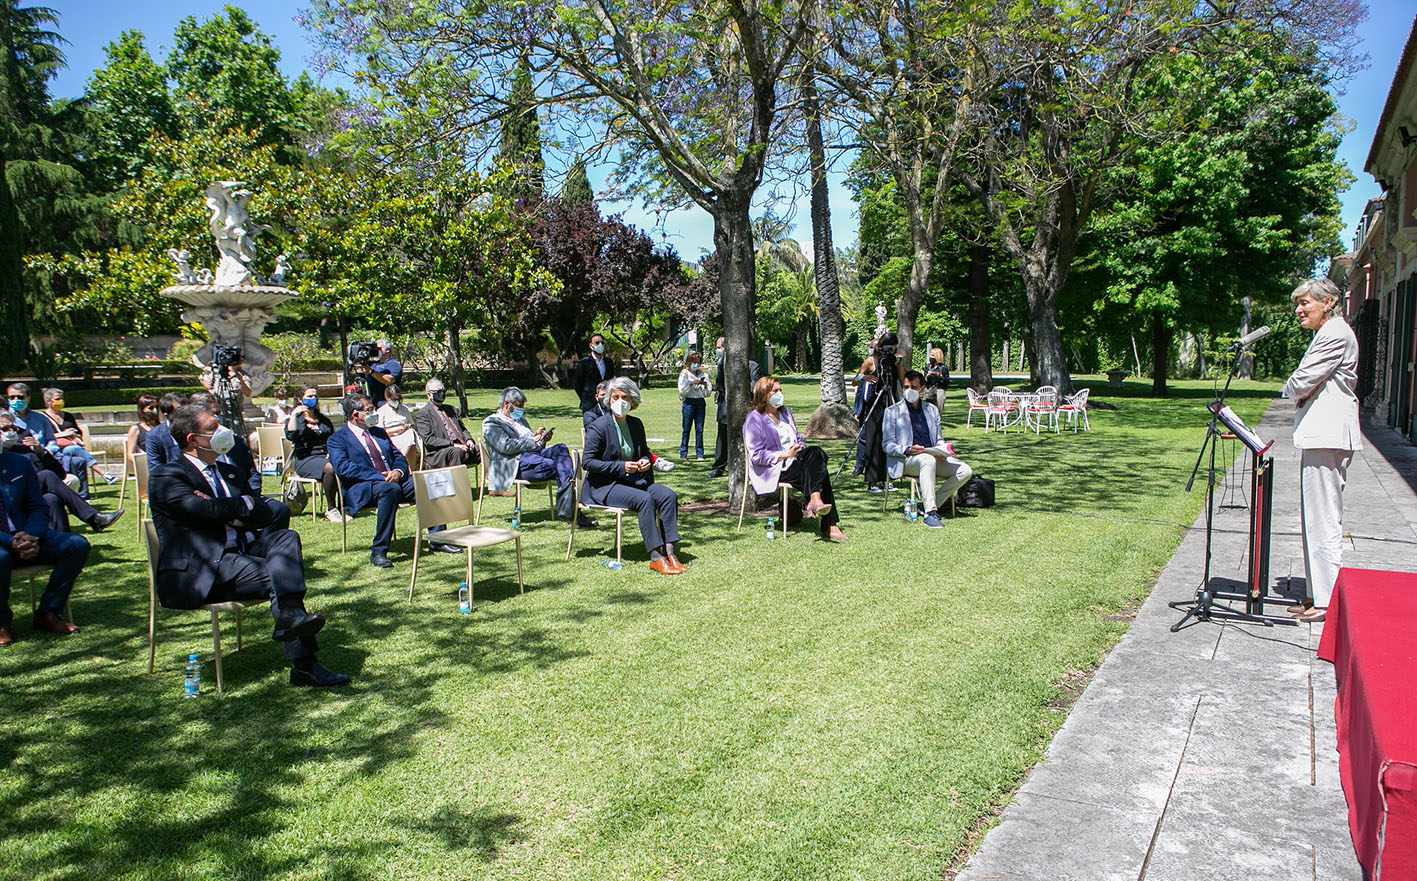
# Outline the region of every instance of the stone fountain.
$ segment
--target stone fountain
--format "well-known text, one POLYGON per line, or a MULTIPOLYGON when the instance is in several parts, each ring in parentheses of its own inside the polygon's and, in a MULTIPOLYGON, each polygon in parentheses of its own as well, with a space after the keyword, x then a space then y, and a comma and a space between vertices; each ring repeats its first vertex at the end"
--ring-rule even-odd
POLYGON ((234 345, 242 350, 252 392, 258 396, 274 381, 270 369, 275 353, 260 343, 261 332, 274 318, 273 306, 298 295, 283 285, 289 265, 285 254, 277 256, 275 272, 266 280, 253 272, 256 257, 255 238, 267 227, 254 225, 246 208, 252 195, 243 181, 215 181, 206 189, 205 204, 210 213, 208 223, 221 258, 215 271, 204 269, 192 271, 189 251, 172 249, 167 252, 177 265, 176 284, 161 290, 161 294, 192 306, 181 314, 182 322, 200 324, 209 335, 209 342, 195 356, 203 365, 211 361, 215 344, 234 345))

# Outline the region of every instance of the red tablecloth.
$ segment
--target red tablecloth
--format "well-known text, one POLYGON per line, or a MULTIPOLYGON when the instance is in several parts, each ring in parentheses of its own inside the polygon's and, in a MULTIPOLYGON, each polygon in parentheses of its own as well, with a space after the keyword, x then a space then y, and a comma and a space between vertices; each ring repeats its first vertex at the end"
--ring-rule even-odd
POLYGON ((1334 664, 1337 687, 1335 711, 1341 778, 1349 808, 1349 825, 1358 859, 1372 881, 1417 881, 1417 574, 1343 568, 1338 577, 1318 650, 1318 657, 1334 664))

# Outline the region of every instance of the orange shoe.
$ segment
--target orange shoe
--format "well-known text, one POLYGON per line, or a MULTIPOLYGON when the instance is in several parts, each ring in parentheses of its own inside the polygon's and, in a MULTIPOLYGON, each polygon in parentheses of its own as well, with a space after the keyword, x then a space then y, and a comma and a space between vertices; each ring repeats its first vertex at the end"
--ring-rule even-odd
POLYGON ((687 565, 679 560, 676 555, 669 555, 668 559, 681 574, 687 570, 687 565))
POLYGON ((682 574, 683 569, 675 567, 669 557, 662 557, 652 561, 648 564, 652 570, 666 575, 675 575, 682 574))

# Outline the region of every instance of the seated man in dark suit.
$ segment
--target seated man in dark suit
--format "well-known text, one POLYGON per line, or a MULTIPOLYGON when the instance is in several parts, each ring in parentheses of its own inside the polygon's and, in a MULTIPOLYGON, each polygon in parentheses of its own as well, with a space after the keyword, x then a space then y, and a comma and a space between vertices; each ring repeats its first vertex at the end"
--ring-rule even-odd
POLYGON ((604 380, 597 385, 595 391, 595 406, 588 410, 583 411, 583 428, 588 430, 592 423, 609 412, 605 405, 605 398, 609 384, 609 380, 604 380))
POLYGON ((590 337, 590 353, 579 360, 573 374, 573 386, 578 396, 580 409, 583 413, 593 408, 596 404, 595 391, 598 384, 615 377, 617 373, 614 364, 605 355, 605 343, 603 335, 596 333, 590 337))
POLYGON ((147 463, 150 472, 158 466, 178 459, 181 454, 172 436, 167 422, 175 411, 188 403, 187 395, 177 392, 170 392, 163 395, 159 402, 159 411, 162 422, 147 431, 144 449, 148 457, 147 463))
POLYGON ((375 408, 368 396, 356 393, 346 396, 342 403, 347 424, 332 434, 327 442, 328 458, 341 482, 345 513, 352 515, 372 503, 377 511, 374 537, 371 547, 371 565, 387 569, 393 565, 388 558, 398 506, 401 502, 414 502, 414 486, 406 460, 393 444, 386 432, 372 424, 375 408))
POLYGON ((123 508, 111 513, 100 512, 77 494, 65 481, 66 473, 61 463, 34 438, 33 434, 16 422, 12 412, 0 410, 0 447, 25 457, 35 469, 39 481, 41 494, 49 510, 48 527, 59 532, 69 532, 68 513, 72 514, 99 533, 118 520, 123 515, 123 508))
MULTIPOLYGON (((218 460, 236 467, 242 476, 244 485, 253 496, 262 495, 262 477, 250 449, 247 439, 236 434, 234 446, 218 460)), ((207 392, 199 392, 192 395, 188 401, 190 405, 205 407, 220 423, 221 401, 214 395, 207 392)), ((288 522, 281 524, 281 528, 288 526, 288 522)))
POLYGON ((149 476, 149 497, 159 541, 156 590, 160 601, 166 608, 195 609, 210 603, 269 598, 275 625, 272 638, 283 643, 292 667, 289 681, 296 686, 334 686, 348 683, 350 677, 330 671, 317 661, 315 634, 324 626, 324 617, 305 611, 303 600, 306 591, 300 537, 292 530, 276 526, 276 520, 290 518, 282 503, 247 492, 242 473, 217 459, 230 448, 236 436, 203 406, 189 404, 176 412, 168 424, 183 454, 178 460, 158 467, 149 476))
POLYGON ((436 377, 428 380, 425 389, 429 403, 416 412, 414 418, 415 430, 424 443, 425 469, 443 468, 461 464, 475 465, 481 460, 477 444, 452 406, 445 403, 446 393, 444 383, 436 377))
POLYGON ((81 536, 50 530, 47 525, 48 509, 40 494, 39 484, 34 468, 26 458, 13 452, 0 452, 0 647, 12 644, 11 628, 13 617, 9 602, 12 573, 16 567, 34 563, 50 564, 54 567, 34 615, 34 629, 65 635, 75 633, 79 629, 59 616, 88 557, 90 544, 81 536))

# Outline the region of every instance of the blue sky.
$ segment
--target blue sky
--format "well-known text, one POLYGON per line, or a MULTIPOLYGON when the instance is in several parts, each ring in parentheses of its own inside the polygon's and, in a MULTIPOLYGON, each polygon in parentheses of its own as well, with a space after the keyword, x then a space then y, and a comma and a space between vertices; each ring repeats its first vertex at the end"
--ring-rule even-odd
MULTIPOLYGON (((1363 50, 1370 55, 1370 66, 1350 81, 1340 100, 1340 110, 1354 125, 1344 139, 1339 155, 1357 179, 1343 195, 1344 242, 1350 243, 1352 231, 1367 200, 1381 193, 1375 181, 1362 170, 1402 48, 1413 23, 1414 0, 1369 0, 1370 19, 1359 29, 1363 50)), ((177 5, 168 0, 128 0, 118 6, 92 0, 48 0, 60 16, 59 31, 70 43, 65 49, 70 66, 51 87, 53 95, 70 98, 82 94, 90 73, 104 62, 103 47, 126 28, 143 31, 150 49, 161 59, 178 21, 189 14, 205 19, 220 12, 225 4, 216 0, 191 0, 177 5)), ((303 70, 311 50, 304 32, 291 21, 299 6, 277 0, 248 0, 237 3, 273 37, 282 52, 284 72, 293 77, 303 70)), ((703 211, 693 208, 678 212, 662 222, 666 240, 691 260, 712 247, 712 222, 703 211)), ((833 239, 839 248, 855 241, 858 219, 848 193, 841 187, 839 172, 832 176, 833 239)), ((661 221, 635 204, 601 205, 607 213, 623 212, 627 221, 648 230, 661 221)), ((805 193, 794 209, 795 235, 808 248, 811 236, 805 193)), ((599 186, 598 176, 592 171, 592 184, 599 186)), ((782 205, 778 213, 786 212, 790 206, 782 205)))

